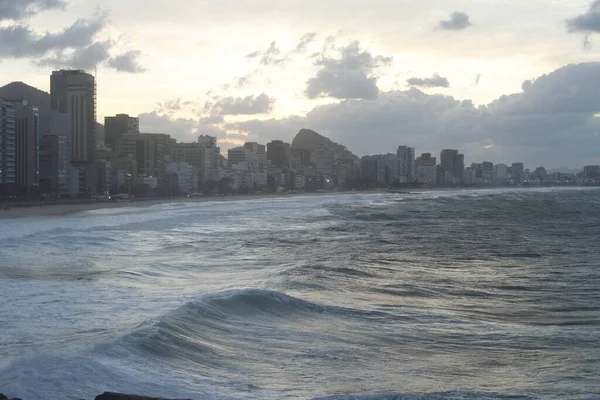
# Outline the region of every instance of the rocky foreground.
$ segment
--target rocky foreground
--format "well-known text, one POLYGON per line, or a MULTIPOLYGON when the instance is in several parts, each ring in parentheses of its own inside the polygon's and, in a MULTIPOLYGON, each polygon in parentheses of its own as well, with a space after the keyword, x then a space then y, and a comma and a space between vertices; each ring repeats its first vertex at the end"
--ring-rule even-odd
MULTIPOLYGON (((95 400, 168 400, 166 399, 159 398, 153 397, 148 397, 133 395, 124 394, 116 393, 106 392, 102 394, 95 397, 95 400)), ((4 395, 0 392, 0 400, 23 400, 19 398, 9 398, 4 395)), ((185 400, 181 399, 179 400, 185 400)), ((61 399, 56 399, 59 400, 61 399)), ((185 399, 186 400, 190 399, 185 399)))

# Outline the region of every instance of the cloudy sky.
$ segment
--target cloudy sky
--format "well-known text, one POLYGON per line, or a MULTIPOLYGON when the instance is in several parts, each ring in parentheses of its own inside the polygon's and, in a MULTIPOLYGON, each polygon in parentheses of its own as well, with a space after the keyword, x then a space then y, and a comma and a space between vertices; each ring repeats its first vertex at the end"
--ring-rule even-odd
POLYGON ((525 161, 528 166, 575 167, 600 161, 600 0, 326 0, 103 0, 0 0, 0 85, 18 80, 49 91, 49 73, 55 68, 80 68, 93 72, 97 67, 99 120, 117 113, 139 114, 142 131, 170 133, 180 141, 191 141, 200 133, 218 136, 223 150, 250 140, 266 142, 276 138, 290 141, 300 128, 311 128, 344 145, 358 155, 391 152, 401 143, 416 147, 417 152, 438 152, 446 146, 464 150, 468 163, 485 160, 501 162, 525 161))

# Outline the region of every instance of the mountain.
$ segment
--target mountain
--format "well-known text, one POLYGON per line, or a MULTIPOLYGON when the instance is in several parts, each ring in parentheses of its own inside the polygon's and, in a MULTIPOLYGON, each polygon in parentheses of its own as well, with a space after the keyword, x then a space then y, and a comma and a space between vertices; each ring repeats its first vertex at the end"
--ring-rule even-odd
POLYGON ((309 129, 301 129, 292 141, 291 148, 294 149, 300 149, 311 150, 321 145, 324 145, 333 151, 336 159, 351 159, 358 163, 359 158, 352 153, 344 146, 334 142, 314 131, 309 129))
MULTIPOLYGON (((40 132, 43 134, 49 132, 50 118, 50 94, 21 82, 12 82, 0 88, 0 98, 19 100, 27 100, 28 104, 36 106, 39 108, 40 116, 40 132)), ((104 137, 104 125, 97 123, 97 137, 104 137)))

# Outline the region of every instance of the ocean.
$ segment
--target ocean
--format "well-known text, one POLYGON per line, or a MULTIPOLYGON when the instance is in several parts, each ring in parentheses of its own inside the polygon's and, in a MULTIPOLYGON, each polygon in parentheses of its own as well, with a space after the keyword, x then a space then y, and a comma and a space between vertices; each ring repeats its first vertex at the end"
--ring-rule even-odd
POLYGON ((220 202, 166 204, 143 208, 102 209, 65 216, 0 220, 0 392, 27 400, 90 399, 106 390, 170 398, 225 399, 585 399, 600 395, 600 189, 548 189, 446 190, 413 194, 363 193, 220 202))

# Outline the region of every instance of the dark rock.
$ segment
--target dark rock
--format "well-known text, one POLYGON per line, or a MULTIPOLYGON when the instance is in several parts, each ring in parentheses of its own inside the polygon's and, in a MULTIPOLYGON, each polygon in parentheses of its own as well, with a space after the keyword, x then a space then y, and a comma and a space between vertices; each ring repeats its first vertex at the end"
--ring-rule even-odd
POLYGON ((0 400, 8 400, 8 399, 4 394, 0 393, 0 400))
POLYGON ((133 395, 124 394, 116 393, 106 392, 102 394, 97 396, 96 396, 95 400, 167 400, 160 398, 152 397, 148 397, 133 395))

